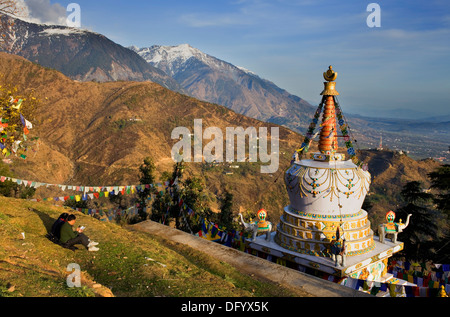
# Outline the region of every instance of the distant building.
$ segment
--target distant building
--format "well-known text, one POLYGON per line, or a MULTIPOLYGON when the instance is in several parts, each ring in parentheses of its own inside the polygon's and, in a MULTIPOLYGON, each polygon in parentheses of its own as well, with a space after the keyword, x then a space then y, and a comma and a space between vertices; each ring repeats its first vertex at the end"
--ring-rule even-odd
POLYGON ((382 151, 383 150, 382 137, 381 135, 380 137, 380 142, 378 147, 377 150, 382 151))

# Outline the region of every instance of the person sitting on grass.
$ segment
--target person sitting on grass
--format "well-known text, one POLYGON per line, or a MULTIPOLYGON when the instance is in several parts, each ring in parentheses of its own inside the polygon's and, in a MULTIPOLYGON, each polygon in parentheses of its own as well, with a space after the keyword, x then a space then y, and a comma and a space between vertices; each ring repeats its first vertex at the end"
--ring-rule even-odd
POLYGON ((78 227, 74 232, 73 227, 76 221, 76 216, 72 214, 68 216, 67 221, 62 225, 60 233, 60 241, 63 246, 70 249, 77 244, 81 244, 86 247, 89 251, 98 251, 100 248, 95 247, 98 243, 90 240, 82 231, 83 231, 81 227, 78 227))
POLYGON ((51 231, 51 235, 52 237, 56 237, 58 241, 60 238, 60 233, 62 225, 67 221, 67 217, 70 215, 67 213, 62 213, 54 223, 52 226, 51 231))

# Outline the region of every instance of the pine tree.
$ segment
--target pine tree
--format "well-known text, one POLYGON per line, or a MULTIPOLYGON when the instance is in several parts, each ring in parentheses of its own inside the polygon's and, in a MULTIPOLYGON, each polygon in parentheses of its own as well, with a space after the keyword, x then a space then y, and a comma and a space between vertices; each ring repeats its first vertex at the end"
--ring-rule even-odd
POLYGON ((224 194, 224 196, 221 200, 220 211, 218 218, 219 225, 229 230, 234 228, 233 215, 233 194, 226 190, 224 194))
POLYGON ((152 204, 152 211, 150 215, 150 220, 168 225, 172 219, 169 214, 170 208, 172 204, 172 199, 168 191, 162 191, 155 194, 152 204))
POLYGON ((437 206, 437 209, 445 213, 450 217, 450 165, 447 164, 440 167, 435 171, 429 174, 428 175, 431 181, 431 188, 436 190, 439 192, 435 196, 434 201, 437 206))
POLYGON ((396 211, 397 219, 406 219, 408 214, 412 214, 409 225, 400 235, 399 238, 405 244, 403 252, 409 260, 427 260, 433 258, 433 250, 429 248, 430 243, 437 240, 437 226, 435 222, 435 216, 430 206, 433 196, 432 194, 423 192, 421 182, 413 181, 406 184, 401 192, 401 196, 404 202, 403 206, 396 211))
POLYGON ((435 254, 435 258, 432 260, 436 263, 450 263, 450 233, 448 232, 435 244, 434 248, 436 249, 435 254))
MULTIPOLYGON (((168 183, 165 190, 160 192, 156 194, 155 198, 152 204, 152 212, 150 219, 154 221, 163 223, 168 225, 172 219, 176 219, 176 227, 179 228, 179 219, 180 209, 181 191, 182 187, 180 185, 183 177, 183 173, 185 168, 183 162, 178 162, 174 165, 172 173, 167 181, 168 183)), ((165 176, 169 173, 164 172, 165 176)))
POLYGON ((444 214, 446 218, 445 226, 441 226, 445 232, 440 240, 436 243, 435 250, 436 248, 435 254, 436 253, 434 261, 437 263, 450 263, 450 225, 449 221, 450 215, 450 165, 446 164, 438 168, 433 172, 428 175, 431 181, 431 188, 437 192, 434 197, 434 203, 436 204, 436 208, 444 214))
POLYGON ((139 190, 138 190, 137 194, 138 198, 137 200, 138 206, 138 211, 139 221, 144 221, 148 218, 147 208, 149 200, 156 191, 154 186, 155 180, 154 172, 156 168, 152 158, 147 156, 142 164, 139 169, 140 173, 140 184, 145 186, 139 190))
POLYGON ((190 177, 182 183, 183 187, 181 195, 182 202, 191 209, 195 215, 195 217, 188 217, 185 211, 183 214, 182 206, 179 206, 178 212, 179 216, 177 219, 177 228, 185 231, 194 233, 199 231, 202 226, 202 221, 206 219, 214 222, 213 213, 208 204, 208 199, 206 195, 202 181, 196 177, 190 177))

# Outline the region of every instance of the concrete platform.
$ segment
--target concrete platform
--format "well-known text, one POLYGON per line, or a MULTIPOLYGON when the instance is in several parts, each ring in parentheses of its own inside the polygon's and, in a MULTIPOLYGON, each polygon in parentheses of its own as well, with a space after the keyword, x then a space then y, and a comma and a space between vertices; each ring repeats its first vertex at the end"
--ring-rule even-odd
POLYGON ((159 236, 177 243, 179 243, 208 254, 235 267, 241 272, 249 275, 254 274, 256 277, 292 287, 304 293, 306 297, 374 297, 372 296, 341 285, 312 276, 306 274, 271 262, 214 242, 211 242, 206 240, 152 221, 146 221, 128 227, 129 229, 142 231, 150 234, 159 236))
MULTIPOLYGON (((285 259, 298 264, 330 274, 340 277, 348 276, 386 259, 395 253, 403 249, 403 242, 392 243, 387 238, 385 243, 379 243, 379 237, 374 236, 375 247, 371 251, 365 254, 354 256, 347 256, 345 266, 335 266, 335 262, 331 258, 321 257, 298 253, 284 248, 273 241, 276 232, 272 232, 270 242, 265 240, 265 235, 257 237, 254 241, 248 242, 249 247, 258 251, 264 252, 273 256, 285 259)), ((372 280, 385 283, 386 277, 381 277, 372 280)))

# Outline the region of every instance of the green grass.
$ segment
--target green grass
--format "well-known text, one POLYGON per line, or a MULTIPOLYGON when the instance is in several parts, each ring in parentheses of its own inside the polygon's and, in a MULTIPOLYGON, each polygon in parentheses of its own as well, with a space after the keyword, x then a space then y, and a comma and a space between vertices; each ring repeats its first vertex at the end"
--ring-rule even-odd
POLYGON ((81 213, 74 212, 77 216, 77 225, 86 225, 86 233, 91 239, 99 242, 100 252, 89 252, 80 245, 75 252, 63 248, 49 241, 45 235, 58 215, 67 210, 61 207, 56 207, 46 203, 39 203, 0 197, 0 297, 78 297, 101 296, 132 297, 152 297, 156 296, 175 297, 285 297, 302 295, 293 290, 269 283, 241 273, 235 268, 205 253, 151 234, 129 230, 114 223, 103 222, 81 213), (66 269, 70 263, 77 263, 82 270, 81 288, 68 288, 66 280, 69 273, 66 269), (25 239, 22 238, 21 232, 25 232, 25 239))

